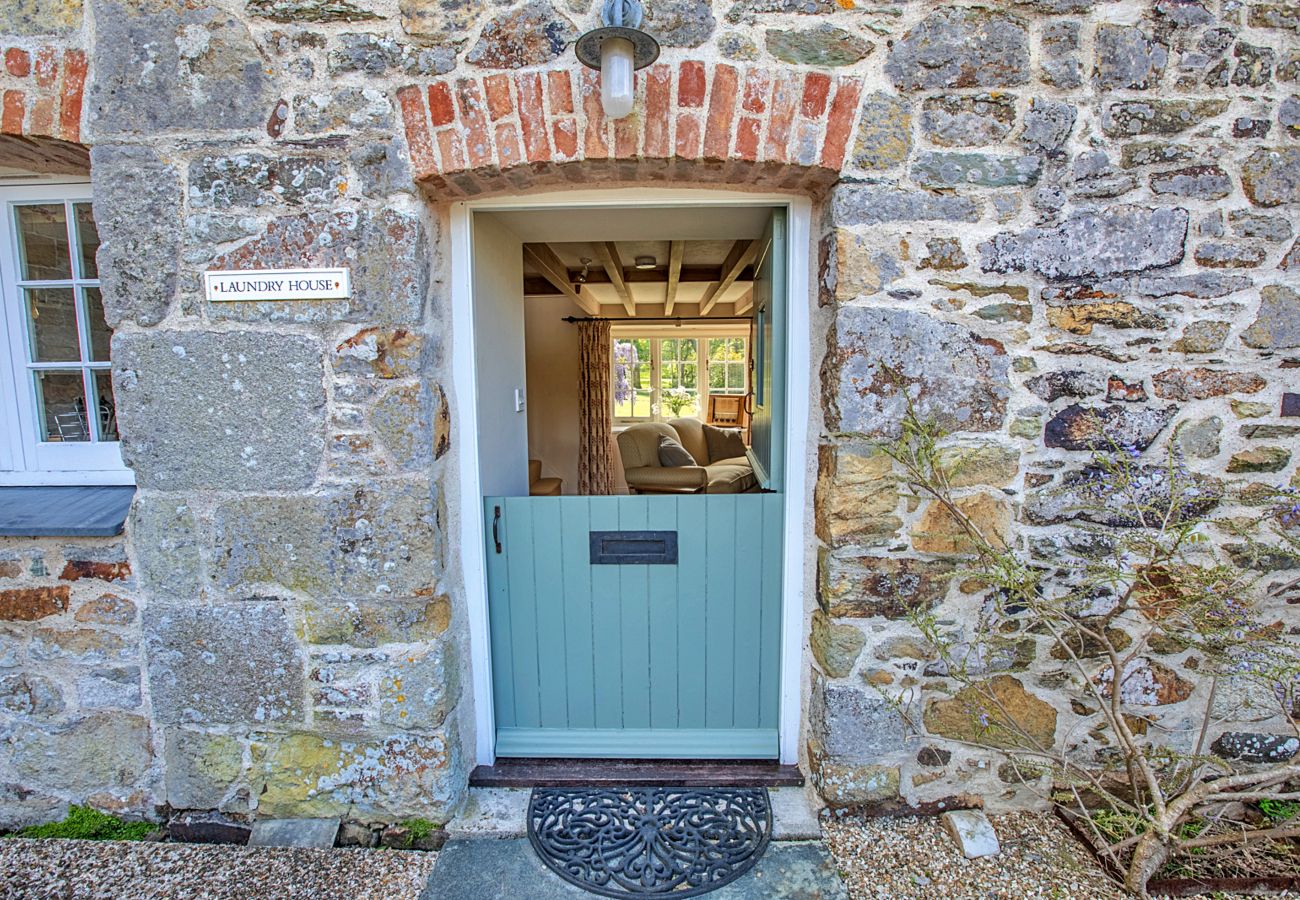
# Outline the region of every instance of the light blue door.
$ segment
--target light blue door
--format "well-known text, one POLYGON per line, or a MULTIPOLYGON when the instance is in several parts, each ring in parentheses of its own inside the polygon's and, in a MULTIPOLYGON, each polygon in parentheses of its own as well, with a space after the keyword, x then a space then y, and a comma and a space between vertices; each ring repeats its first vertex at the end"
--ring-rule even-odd
POLYGON ((751 329, 752 362, 750 391, 747 397, 751 416, 751 445, 748 455, 762 488, 777 490, 782 483, 784 470, 785 344, 788 287, 785 210, 774 210, 769 220, 755 268, 754 292, 754 317, 751 329))
MULTIPOLYGON (((781 600, 782 497, 778 494, 487 498, 489 602, 497 746, 499 756, 653 758, 776 758, 781 600), (637 532, 675 535, 676 563, 594 563, 593 535, 630 534, 615 550, 637 549, 637 532)), ((664 537, 643 540, 653 554, 664 550, 664 537)))

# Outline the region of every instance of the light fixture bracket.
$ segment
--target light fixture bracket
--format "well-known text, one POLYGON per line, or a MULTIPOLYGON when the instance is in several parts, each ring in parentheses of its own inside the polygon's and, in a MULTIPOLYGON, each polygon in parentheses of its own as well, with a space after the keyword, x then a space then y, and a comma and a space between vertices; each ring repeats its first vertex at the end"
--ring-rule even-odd
POLYGON ((582 35, 575 44, 575 53, 579 61, 589 67, 597 70, 601 69, 601 46, 604 41, 613 38, 621 38, 629 41, 634 49, 634 68, 639 70, 653 63, 659 56, 660 46, 654 38, 639 28, 643 17, 643 11, 639 0, 606 0, 602 8, 603 27, 592 30, 582 35))

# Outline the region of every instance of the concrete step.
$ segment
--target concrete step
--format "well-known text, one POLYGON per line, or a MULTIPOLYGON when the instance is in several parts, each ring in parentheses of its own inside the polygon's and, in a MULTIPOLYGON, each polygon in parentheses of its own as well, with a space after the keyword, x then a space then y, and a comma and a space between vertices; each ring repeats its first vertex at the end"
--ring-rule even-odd
MULTIPOLYGON (((594 895, 564 881, 541 862, 526 839, 450 840, 440 853, 420 900, 494 900, 498 898, 527 898, 531 900, 589 900, 594 895)), ((772 842, 754 867, 734 882, 706 895, 713 900, 847 900, 848 894, 822 841, 772 842)))

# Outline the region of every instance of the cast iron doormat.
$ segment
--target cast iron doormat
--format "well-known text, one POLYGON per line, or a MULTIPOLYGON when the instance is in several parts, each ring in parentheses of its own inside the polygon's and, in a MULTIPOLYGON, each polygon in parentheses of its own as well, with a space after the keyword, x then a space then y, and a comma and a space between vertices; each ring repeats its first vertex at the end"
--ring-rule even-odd
POLYGON ((766 788, 731 789, 619 788, 611 789, 534 789, 529 804, 528 837, 540 859, 563 879, 590 892, 609 897, 660 896, 680 898, 700 896, 732 882, 754 866, 767 847, 771 832, 771 808, 766 788))

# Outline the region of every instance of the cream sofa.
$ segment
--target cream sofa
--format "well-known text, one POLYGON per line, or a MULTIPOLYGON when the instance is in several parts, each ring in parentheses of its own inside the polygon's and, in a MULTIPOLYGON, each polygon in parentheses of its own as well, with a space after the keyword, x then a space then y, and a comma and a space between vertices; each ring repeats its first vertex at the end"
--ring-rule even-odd
POLYGON ((632 493, 744 493, 757 488, 757 481, 748 459, 744 455, 717 460, 710 459, 702 422, 694 418, 679 418, 666 423, 640 423, 630 426, 619 434, 617 440, 627 483, 632 493), (695 466, 663 467, 659 458, 659 438, 665 435, 679 442, 700 464, 695 466))

